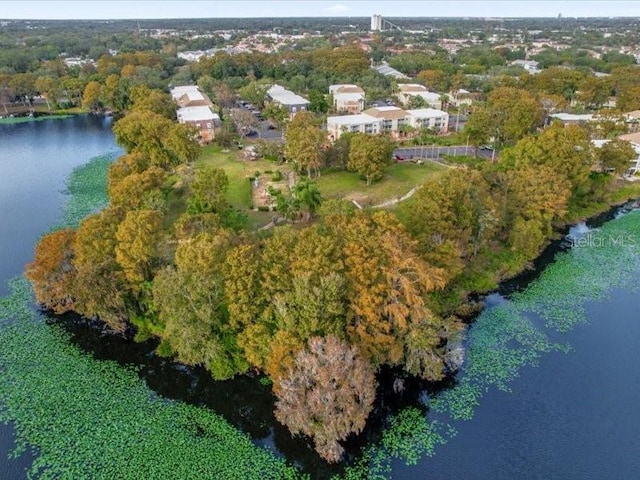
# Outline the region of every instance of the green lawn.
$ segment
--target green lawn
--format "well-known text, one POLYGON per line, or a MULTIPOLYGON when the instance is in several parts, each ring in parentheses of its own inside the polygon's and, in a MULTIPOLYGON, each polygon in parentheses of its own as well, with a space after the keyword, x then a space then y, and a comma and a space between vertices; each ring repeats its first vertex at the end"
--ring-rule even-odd
POLYGON ((344 198, 357 201, 364 206, 376 205, 388 200, 404 195, 414 187, 424 183, 427 178, 445 171, 447 167, 442 166, 433 162, 427 162, 423 165, 408 163, 395 163, 389 166, 383 178, 379 181, 369 186, 360 177, 356 172, 338 171, 323 173, 321 177, 315 179, 324 198, 328 199, 337 198, 344 198))
POLYGON ((274 162, 265 160, 254 160, 252 161, 244 160, 242 156, 242 151, 236 150, 232 150, 228 152, 224 152, 220 146, 205 146, 197 162, 197 166, 208 166, 223 169, 227 175, 229 182, 229 186, 227 194, 227 198, 230 204, 237 208, 244 210, 250 208, 252 203, 251 196, 251 191, 248 178, 254 176, 256 171, 264 172, 266 170, 276 171, 278 167, 274 162))

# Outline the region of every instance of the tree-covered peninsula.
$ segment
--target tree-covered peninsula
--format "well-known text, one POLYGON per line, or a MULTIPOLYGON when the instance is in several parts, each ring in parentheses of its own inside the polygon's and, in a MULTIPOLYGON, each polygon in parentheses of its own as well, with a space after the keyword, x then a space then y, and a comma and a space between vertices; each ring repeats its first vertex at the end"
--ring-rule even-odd
MULTIPOLYGON (((374 404, 377 370, 388 365, 433 382, 457 370, 462 359, 460 340, 463 330, 464 300, 469 292, 490 290, 501 278, 517 273, 538 254, 560 225, 622 196, 613 168, 606 167, 606 160, 629 156, 623 144, 603 152, 592 146, 587 131, 578 126, 553 125, 536 134, 528 135, 529 127, 510 133, 512 146, 504 150, 497 161, 451 168, 423 184, 412 198, 395 209, 357 209, 349 203, 333 200, 322 203, 316 194, 307 214, 268 230, 249 231, 243 215, 227 202, 229 183, 225 170, 194 166, 200 150, 189 127, 173 122, 165 94, 148 90, 139 94, 128 113, 114 125, 114 133, 127 152, 109 167, 109 207, 84 219, 76 229, 68 228, 45 235, 36 247, 34 261, 26 268, 40 305, 57 313, 72 311, 104 321, 114 331, 135 334, 136 341, 158 338, 157 353, 187 364, 205 366, 217 380, 248 373, 265 375, 272 381, 277 419, 294 433, 311 436, 319 454, 331 463, 341 460, 344 450, 339 442, 362 430, 374 404)), ((532 118, 539 114, 534 104, 513 89, 496 90, 495 100, 532 118)), ((307 180, 301 189, 312 193, 314 184, 307 180)), ((308 171, 302 158, 296 164, 304 175, 308 171)), ((286 161, 294 162, 296 153, 289 148, 286 161)))

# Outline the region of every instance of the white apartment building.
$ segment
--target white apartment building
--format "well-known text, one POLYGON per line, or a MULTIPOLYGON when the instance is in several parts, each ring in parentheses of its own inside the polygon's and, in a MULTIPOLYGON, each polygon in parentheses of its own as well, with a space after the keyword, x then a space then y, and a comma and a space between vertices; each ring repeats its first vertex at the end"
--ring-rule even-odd
POLYGON ((176 113, 178 122, 192 125, 198 130, 200 143, 209 143, 215 138, 215 128, 220 125, 220 117, 211 110, 212 103, 206 94, 202 93, 197 86, 193 85, 187 86, 179 86, 171 89, 171 96, 178 106, 176 113))
POLYGON ((619 139, 629 141, 631 145, 634 149, 637 155, 635 159, 632 160, 629 170, 627 170, 626 175, 629 176, 634 176, 640 173, 640 132, 631 133, 618 136, 619 139))
POLYGON ((337 112, 346 112, 354 114, 358 114, 364 109, 365 99, 365 93, 363 89, 356 85, 350 84, 338 84, 329 86, 329 92, 333 98, 333 106, 337 112))
POLYGON ((327 131, 329 138, 333 141, 337 140, 343 133, 354 133, 377 134, 382 132, 382 120, 367 114, 361 113, 362 114, 351 115, 333 116, 327 118, 327 131))
POLYGON ((417 129, 428 128, 440 133, 445 133, 448 131, 449 115, 444 111, 436 109, 426 108, 422 109, 414 109, 406 111, 408 124, 417 129))
POLYGON ((267 96, 274 102, 286 108, 291 118, 297 113, 301 111, 307 111, 309 108, 310 102, 305 98, 290 91, 279 85, 275 84, 267 90, 267 96))
POLYGON ((187 86, 178 86, 171 89, 171 95, 173 99, 180 107, 199 106, 209 106, 213 104, 206 95, 200 91, 199 87, 194 85, 189 85, 187 86))
POLYGON ((473 94, 469 91, 465 89, 459 89, 457 90, 453 90, 447 94, 448 103, 456 107, 466 106, 470 106, 473 102, 473 94))
POLYGON ((363 113, 378 119, 382 122, 381 127, 381 132, 399 132, 403 125, 408 125, 407 113, 401 108, 393 106, 382 106, 365 110, 363 113))
POLYGON ((408 106, 412 97, 421 97, 429 107, 435 109, 442 109, 442 104, 439 93, 429 92, 425 85, 405 83, 407 84, 398 84, 399 92, 397 96, 399 100, 404 106, 408 106))

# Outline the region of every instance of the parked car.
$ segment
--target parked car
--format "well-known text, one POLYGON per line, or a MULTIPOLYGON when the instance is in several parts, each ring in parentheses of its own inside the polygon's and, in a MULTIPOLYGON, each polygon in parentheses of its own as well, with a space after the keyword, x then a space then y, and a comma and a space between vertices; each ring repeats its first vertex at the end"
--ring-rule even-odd
POLYGON ((493 146, 489 145, 483 145, 479 147, 481 149, 479 150, 483 150, 492 151, 493 150, 493 146))
POLYGON ((399 154, 395 154, 394 157, 396 161, 404 161, 405 159, 405 157, 399 154))

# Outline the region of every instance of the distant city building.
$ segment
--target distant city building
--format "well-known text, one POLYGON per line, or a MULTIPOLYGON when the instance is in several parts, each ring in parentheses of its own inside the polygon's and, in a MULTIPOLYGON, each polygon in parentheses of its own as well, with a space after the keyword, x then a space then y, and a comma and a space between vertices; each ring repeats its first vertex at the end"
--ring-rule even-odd
POLYGON ((375 14, 371 16, 371 31, 381 31, 383 27, 383 21, 382 16, 378 14, 375 14))
POLYGON ((177 57, 185 60, 189 62, 194 62, 198 61, 202 58, 210 57, 214 55, 219 52, 224 52, 230 54, 234 54, 239 53, 238 49, 233 47, 228 47, 224 48, 213 48, 205 50, 185 51, 177 53, 177 57))
POLYGON ((307 111, 309 108, 310 102, 305 98, 290 91, 279 85, 275 84, 267 90, 267 95, 271 101, 286 108, 289 113, 290 119, 297 113, 301 111, 307 111))
POLYGON ((97 64, 95 60, 88 58, 84 59, 79 57, 71 57, 63 59, 63 60, 66 66, 71 67, 82 67, 83 65, 90 64, 94 66, 98 65, 97 64))
POLYGON ((364 90, 356 85, 348 84, 341 84, 337 85, 331 85, 329 88, 329 92, 333 98, 333 106, 337 112, 346 112, 354 114, 360 113, 364 108, 365 98, 365 94, 364 90))
POLYGON ((399 93, 397 95, 401 103, 405 106, 409 106, 412 97, 421 97, 428 106, 434 109, 442 109, 442 102, 439 94, 433 92, 429 92, 427 88, 423 85, 417 84, 398 84, 399 93))

